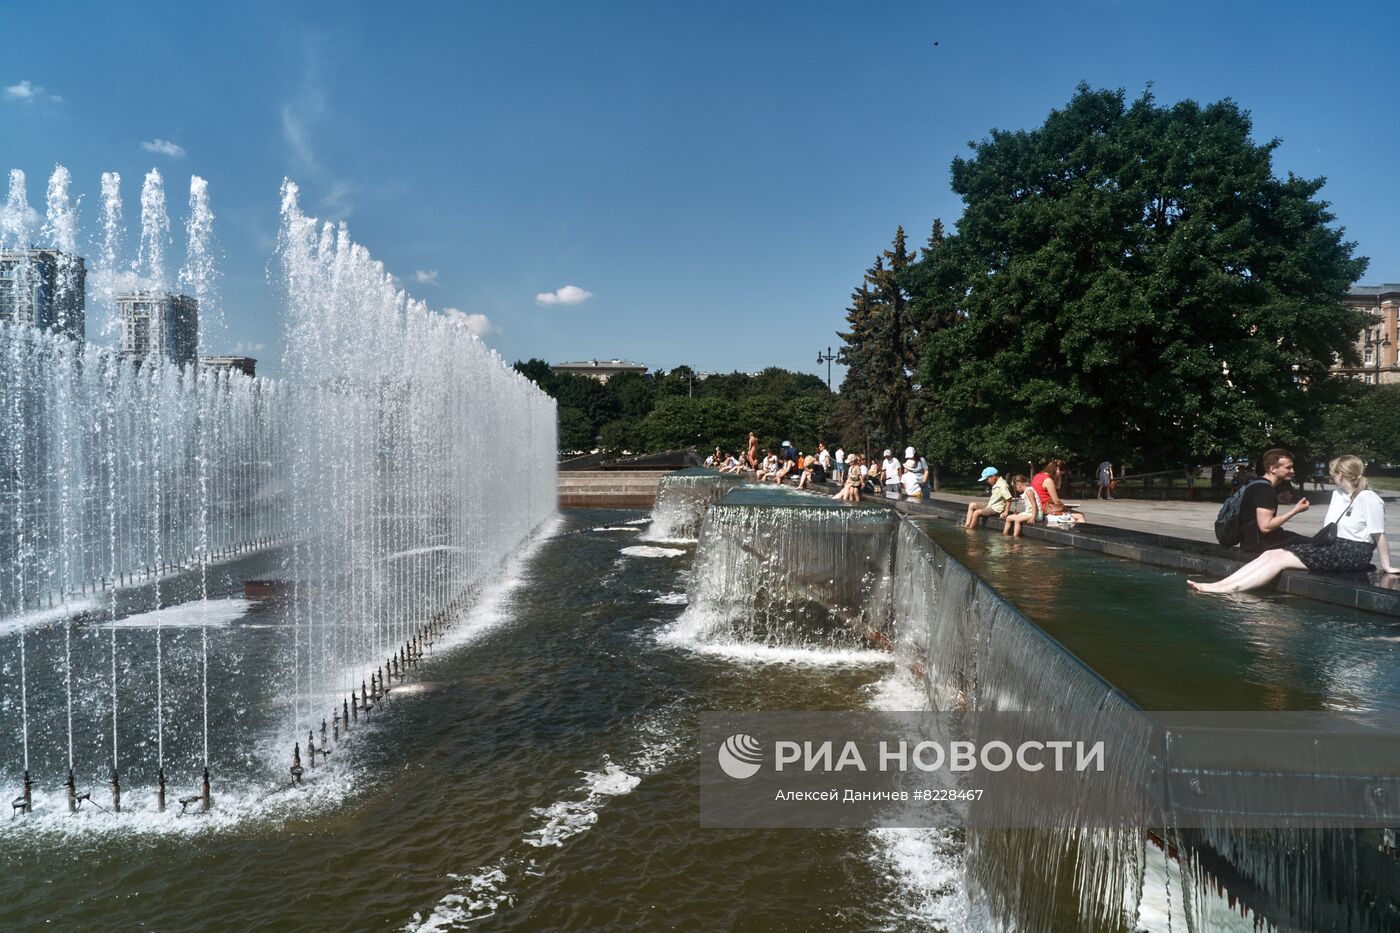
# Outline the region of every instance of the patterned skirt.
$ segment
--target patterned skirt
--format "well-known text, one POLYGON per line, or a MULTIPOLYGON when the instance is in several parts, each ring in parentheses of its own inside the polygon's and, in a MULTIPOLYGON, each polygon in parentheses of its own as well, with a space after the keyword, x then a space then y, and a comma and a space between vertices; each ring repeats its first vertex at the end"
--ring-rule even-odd
POLYGON ((1365 572, 1371 570, 1371 558, 1375 545, 1372 541, 1359 542, 1340 538, 1329 545, 1318 545, 1309 540, 1289 545, 1285 549, 1297 556, 1308 570, 1323 573, 1342 573, 1365 572))

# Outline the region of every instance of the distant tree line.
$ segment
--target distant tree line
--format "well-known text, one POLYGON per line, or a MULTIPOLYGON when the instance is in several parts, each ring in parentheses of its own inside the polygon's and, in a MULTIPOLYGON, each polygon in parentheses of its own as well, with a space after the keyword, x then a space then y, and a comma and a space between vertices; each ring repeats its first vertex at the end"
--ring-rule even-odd
POLYGON ((1231 101, 1160 106, 1148 92, 1130 103, 1121 91, 1092 90, 1082 84, 1069 102, 1033 131, 994 131, 951 165, 952 189, 965 204, 954 233, 935 220, 926 243, 914 251, 901 227, 852 293, 840 359, 847 367, 837 408, 838 437, 849 448, 915 445, 931 460, 967 476, 980 464, 1042 462, 1053 456, 1085 464, 1107 459, 1147 470, 1247 456, 1279 444, 1311 458, 1349 450, 1392 462, 1400 459, 1400 387, 1367 388, 1328 372, 1335 360, 1356 362, 1355 340, 1370 316, 1346 307, 1342 298, 1367 267, 1318 195, 1324 179, 1277 178, 1270 161, 1279 141, 1253 142, 1250 115, 1231 101))
POLYGON ((741 373, 700 375, 687 366, 647 374, 621 373, 604 383, 583 375, 554 373, 543 359, 516 362, 515 368, 551 395, 559 405, 559 452, 567 454, 601 449, 611 454, 696 447, 704 453, 716 447, 742 454, 750 429, 758 435, 761 447, 776 447, 786 439, 810 452, 831 427, 836 399, 819 376, 770 367, 755 375, 741 373))

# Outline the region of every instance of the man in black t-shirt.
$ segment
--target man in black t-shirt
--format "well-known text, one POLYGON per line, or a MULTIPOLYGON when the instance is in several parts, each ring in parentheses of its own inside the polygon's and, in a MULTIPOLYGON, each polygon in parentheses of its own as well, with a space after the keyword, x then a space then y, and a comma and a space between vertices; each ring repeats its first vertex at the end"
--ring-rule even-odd
POLYGON ((1263 455, 1261 478, 1266 482, 1254 482, 1246 488, 1240 512, 1241 532, 1241 552, 1255 554, 1305 540, 1303 536, 1282 528, 1287 521, 1310 507, 1307 498, 1299 498, 1287 512, 1278 515, 1280 486, 1285 486, 1295 476, 1292 454, 1284 449, 1271 449, 1263 455))

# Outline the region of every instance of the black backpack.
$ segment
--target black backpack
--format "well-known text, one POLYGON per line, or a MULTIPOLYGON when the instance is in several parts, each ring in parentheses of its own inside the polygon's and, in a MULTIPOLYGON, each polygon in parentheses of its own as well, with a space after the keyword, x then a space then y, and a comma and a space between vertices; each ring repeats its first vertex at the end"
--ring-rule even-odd
POLYGON ((1255 479, 1242 486, 1225 501, 1218 512, 1215 522, 1215 535, 1220 544, 1227 547, 1232 547, 1240 544, 1242 540, 1241 512, 1246 491, 1251 487, 1259 483, 1268 483, 1263 479, 1255 479))

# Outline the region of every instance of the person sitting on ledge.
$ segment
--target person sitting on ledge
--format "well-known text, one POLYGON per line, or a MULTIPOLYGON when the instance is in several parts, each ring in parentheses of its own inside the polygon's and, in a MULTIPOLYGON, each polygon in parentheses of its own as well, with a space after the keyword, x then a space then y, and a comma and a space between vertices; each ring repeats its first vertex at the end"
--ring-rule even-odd
POLYGON ((1302 542, 1308 539, 1283 527, 1285 523, 1308 509, 1310 504, 1305 497, 1293 502, 1291 482, 1296 472, 1291 452, 1277 447, 1264 453, 1261 464, 1262 477, 1246 480, 1246 487, 1240 511, 1242 553, 1250 555, 1302 542), (1279 506, 1286 499, 1293 507, 1282 514, 1277 513, 1279 506))
POLYGON ((1382 500, 1370 487, 1364 475, 1364 463, 1355 456, 1345 455, 1330 462, 1331 479, 1338 487, 1332 498, 1322 532, 1317 536, 1267 550, 1223 580, 1215 583, 1188 581, 1190 586, 1202 593, 1235 593, 1261 588, 1275 580, 1284 569, 1301 569, 1323 573, 1352 573, 1369 571, 1372 552, 1379 551, 1382 570, 1388 574, 1400 574, 1400 568, 1393 566, 1384 529, 1384 509, 1382 500), (1335 523, 1335 537, 1323 536, 1335 523))
POLYGON ((861 475, 859 469, 859 455, 852 455, 847 462, 848 469, 845 473, 843 486, 832 498, 846 502, 857 503, 861 502, 861 475))
POLYGON ((1005 479, 1000 476, 996 467, 988 466, 982 471, 979 481, 991 485, 991 492, 986 507, 979 507, 976 502, 969 503, 964 528, 973 529, 981 517, 1004 516, 1012 496, 1005 479))
POLYGON ((1086 522, 1085 516, 1064 503, 1060 498, 1058 492, 1058 484, 1062 481, 1065 465, 1063 460, 1055 459, 1046 464, 1043 470, 1031 478, 1031 485, 1040 498, 1041 519, 1048 524, 1061 524, 1070 525, 1086 522))
POLYGON ((906 499, 923 500, 923 492, 920 473, 916 471, 916 461, 911 457, 904 462, 904 470, 900 478, 903 493, 906 499))
POLYGON ((1007 514, 1003 523, 1003 534, 1016 538, 1020 537, 1023 524, 1027 522, 1034 523, 1040 519, 1040 500, 1038 494, 1024 475, 1016 475, 1012 481, 1012 486, 1021 500, 1021 511, 1014 514, 1007 514))

